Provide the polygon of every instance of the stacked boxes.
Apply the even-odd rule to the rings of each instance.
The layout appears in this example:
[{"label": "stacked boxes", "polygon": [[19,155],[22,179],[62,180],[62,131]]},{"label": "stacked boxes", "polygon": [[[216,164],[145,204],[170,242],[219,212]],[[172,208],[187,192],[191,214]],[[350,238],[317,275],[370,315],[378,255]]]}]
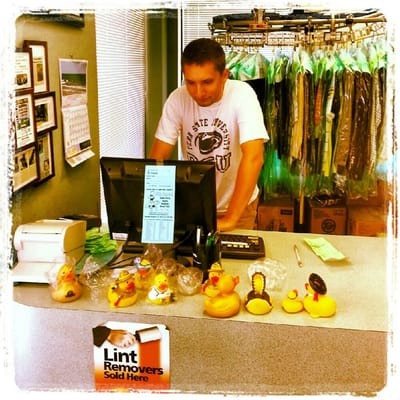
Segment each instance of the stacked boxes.
[{"label": "stacked boxes", "polygon": [[307,199],[305,206],[305,214],[306,230],[311,233],[332,234],[342,235],[346,234],[347,209],[345,204],[337,204],[330,206],[324,206],[313,199]]},{"label": "stacked boxes", "polygon": [[392,198],[390,192],[388,183],[378,179],[377,184],[377,190],[375,195],[371,196],[367,199],[354,199],[348,198],[346,201],[348,211],[347,234],[351,235],[366,236],[378,236],[387,233],[387,212],[388,206]]},{"label": "stacked boxes", "polygon": [[257,227],[259,230],[292,232],[294,231],[294,204],[291,198],[284,197],[268,200],[261,203],[258,208]]},{"label": "stacked boxes", "polygon": [[[300,203],[299,199],[294,200],[289,197],[278,197],[260,203],[258,211],[257,229],[267,231],[304,232],[320,234],[371,236],[380,236],[386,234],[388,224],[387,215],[388,203],[390,199],[387,188],[383,183],[379,183],[376,196],[365,199],[344,199],[340,200],[328,199],[326,204],[313,198],[306,198],[302,212],[304,219],[300,225]],[[333,204],[329,205],[331,200]]]},{"label": "stacked boxes", "polygon": [[380,207],[357,207],[353,206],[348,208],[348,225],[347,232],[349,235],[368,236],[377,236],[381,235],[386,234],[387,228],[387,215],[384,210]]}]

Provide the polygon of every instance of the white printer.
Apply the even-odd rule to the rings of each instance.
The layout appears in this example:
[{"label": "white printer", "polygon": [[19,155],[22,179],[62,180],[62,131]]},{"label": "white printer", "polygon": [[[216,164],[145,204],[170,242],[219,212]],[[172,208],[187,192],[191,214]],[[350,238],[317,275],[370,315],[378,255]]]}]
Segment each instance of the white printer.
[{"label": "white printer", "polygon": [[12,277],[14,282],[27,282],[48,283],[48,272],[57,265],[61,266],[69,258],[73,258],[77,263],[83,256],[85,251],[86,233],[86,221],[82,220],[52,219],[44,219],[19,226],[16,230],[14,236],[14,246],[17,253],[18,262],[12,270]]}]

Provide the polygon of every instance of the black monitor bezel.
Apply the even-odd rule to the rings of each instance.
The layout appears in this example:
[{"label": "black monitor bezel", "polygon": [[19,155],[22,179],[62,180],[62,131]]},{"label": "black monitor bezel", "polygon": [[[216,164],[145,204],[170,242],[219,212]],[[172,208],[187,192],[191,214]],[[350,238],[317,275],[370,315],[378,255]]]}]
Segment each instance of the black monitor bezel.
[{"label": "black monitor bezel", "polygon": [[[215,163],[208,161],[176,160],[166,160],[162,161],[146,158],[108,157],[100,157],[100,163],[104,197],[106,205],[108,228],[112,239],[141,242],[144,189],[144,171],[146,165],[174,165],[176,169],[174,243],[185,240],[193,240],[194,231],[200,225],[204,236],[216,231],[217,212],[216,207]],[[125,207],[131,208],[135,204],[141,204],[142,209],[125,209],[127,219],[122,224],[116,220],[122,216],[121,205],[125,201]],[[139,200],[132,200],[132,196],[140,196]],[[134,181],[138,185],[131,191]],[[190,203],[191,199],[196,206],[192,207]],[[198,210],[199,205],[203,210]],[[129,221],[130,217],[134,221]]]}]

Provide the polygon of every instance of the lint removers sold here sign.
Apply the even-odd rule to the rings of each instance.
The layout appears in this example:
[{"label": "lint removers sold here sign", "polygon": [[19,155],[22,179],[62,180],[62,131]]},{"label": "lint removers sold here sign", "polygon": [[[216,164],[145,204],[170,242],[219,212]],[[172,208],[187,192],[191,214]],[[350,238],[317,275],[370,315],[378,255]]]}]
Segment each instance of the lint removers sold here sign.
[{"label": "lint removers sold here sign", "polygon": [[120,322],[107,322],[93,328],[94,358],[94,367],[95,387],[97,391],[166,391],[170,389],[169,330],[163,325],[154,325]]}]

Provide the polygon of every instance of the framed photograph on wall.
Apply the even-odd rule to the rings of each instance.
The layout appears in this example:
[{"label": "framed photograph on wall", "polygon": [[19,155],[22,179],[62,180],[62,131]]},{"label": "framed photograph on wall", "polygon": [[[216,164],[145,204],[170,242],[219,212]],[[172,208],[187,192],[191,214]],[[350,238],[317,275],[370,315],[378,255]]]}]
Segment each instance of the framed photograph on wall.
[{"label": "framed photograph on wall", "polygon": [[36,133],[39,134],[48,130],[55,129],[57,126],[57,122],[55,100],[55,92],[49,92],[34,96],[34,108],[36,127]]},{"label": "framed photograph on wall", "polygon": [[39,173],[38,182],[42,182],[54,176],[55,175],[54,170],[53,144],[52,139],[52,131],[48,131],[38,137],[37,144],[37,148],[39,169]]},{"label": "framed photograph on wall", "polygon": [[34,107],[33,96],[31,91],[25,93],[20,92],[16,94],[15,101],[15,120],[16,150],[20,149],[35,142],[36,138],[36,126],[34,114]]},{"label": "framed photograph on wall", "polygon": [[35,95],[36,94],[49,91],[48,57],[47,48],[47,42],[39,41],[25,40],[23,45],[24,49],[30,49],[32,54],[32,66],[33,86]]},{"label": "framed photograph on wall", "polygon": [[32,89],[33,87],[32,70],[32,66],[31,49],[22,50],[24,49],[16,49],[15,54],[15,65],[14,90]]},{"label": "framed photograph on wall", "polygon": [[14,155],[14,162],[13,185],[13,191],[15,192],[33,183],[38,180],[38,168],[36,146],[32,145],[19,152]]}]

